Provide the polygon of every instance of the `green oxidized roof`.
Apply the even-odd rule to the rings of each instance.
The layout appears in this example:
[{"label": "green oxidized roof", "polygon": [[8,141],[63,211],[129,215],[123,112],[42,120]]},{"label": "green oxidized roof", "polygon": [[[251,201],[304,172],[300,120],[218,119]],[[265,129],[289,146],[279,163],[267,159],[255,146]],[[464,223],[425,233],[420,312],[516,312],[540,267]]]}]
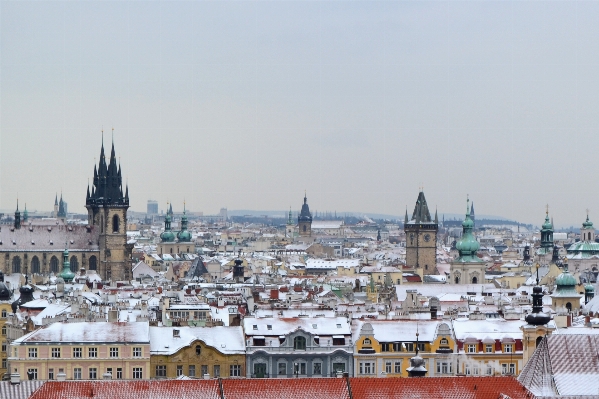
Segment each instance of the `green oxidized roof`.
[{"label": "green oxidized roof", "polygon": [[597,251],[599,254],[599,243],[595,242],[587,241],[579,241],[575,243],[574,243],[567,248],[568,253],[577,252],[588,252]]},{"label": "green oxidized roof", "polygon": [[582,225],[584,229],[591,229],[593,228],[593,224],[589,219],[588,214],[587,217],[585,221]]},{"label": "green oxidized roof", "polygon": [[551,230],[553,229],[553,225],[551,223],[547,212],[546,215],[545,221],[542,226],[542,229],[545,230]]},{"label": "green oxidized roof", "polygon": [[71,271],[70,266],[69,258],[68,256],[69,254],[68,249],[65,249],[63,253],[63,270],[59,273],[58,277],[61,277],[65,282],[69,282],[73,280],[75,276],[75,274]]},{"label": "green oxidized roof", "polygon": [[192,238],[191,234],[189,231],[185,230],[180,232],[179,233],[177,236],[180,242],[190,242]]},{"label": "green oxidized roof", "polygon": [[558,290],[560,287],[564,287],[575,286],[577,283],[575,277],[569,273],[569,272],[566,268],[556,279],[556,286],[558,286]]},{"label": "green oxidized roof", "polygon": [[594,287],[591,283],[587,283],[589,284],[585,285],[585,291],[588,292],[594,292]]},{"label": "green oxidized roof", "polygon": [[472,232],[474,224],[470,216],[467,204],[467,210],[466,214],[465,219],[462,224],[463,228],[463,233],[462,237],[456,244],[456,248],[460,254],[456,260],[458,262],[481,262],[480,258],[478,258],[477,253],[480,247],[480,245],[474,236]]}]

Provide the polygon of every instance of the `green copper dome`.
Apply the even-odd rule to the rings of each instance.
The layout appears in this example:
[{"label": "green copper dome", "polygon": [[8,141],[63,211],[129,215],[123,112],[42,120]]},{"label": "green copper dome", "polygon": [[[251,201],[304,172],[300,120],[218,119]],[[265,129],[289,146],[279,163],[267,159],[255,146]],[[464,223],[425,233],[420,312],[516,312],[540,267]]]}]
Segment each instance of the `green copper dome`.
[{"label": "green copper dome", "polygon": [[463,228],[463,234],[461,239],[456,244],[456,248],[459,252],[458,261],[467,262],[479,262],[480,260],[477,255],[480,245],[472,232],[474,226],[474,222],[471,218],[467,200],[467,211],[465,217],[465,219],[462,224]]},{"label": "green copper dome", "polygon": [[189,231],[185,230],[180,232],[179,233],[177,236],[180,242],[190,242],[192,238],[191,234]]},{"label": "green copper dome", "polygon": [[594,292],[594,287],[589,281],[589,283],[585,285],[585,292]]},{"label": "green copper dome", "polygon": [[167,213],[166,217],[165,218],[165,230],[160,236],[162,242],[174,242],[175,240],[175,235],[171,230],[171,219],[169,214]]},{"label": "green copper dome", "polygon": [[71,270],[70,266],[68,249],[65,249],[63,253],[63,269],[59,275],[57,276],[62,278],[65,282],[70,282],[74,279],[75,275]]},{"label": "green copper dome", "polygon": [[577,283],[575,277],[569,273],[568,269],[566,268],[556,279],[556,285],[558,288],[563,287],[571,287],[576,286]]},{"label": "green copper dome", "polygon": [[553,228],[553,226],[550,221],[548,214],[546,214],[546,216],[544,224],[542,225],[542,229],[545,230],[552,230]]},{"label": "green copper dome", "polygon": [[584,221],[582,225],[584,229],[591,229],[593,228],[593,224],[589,219],[588,214],[585,223]]}]

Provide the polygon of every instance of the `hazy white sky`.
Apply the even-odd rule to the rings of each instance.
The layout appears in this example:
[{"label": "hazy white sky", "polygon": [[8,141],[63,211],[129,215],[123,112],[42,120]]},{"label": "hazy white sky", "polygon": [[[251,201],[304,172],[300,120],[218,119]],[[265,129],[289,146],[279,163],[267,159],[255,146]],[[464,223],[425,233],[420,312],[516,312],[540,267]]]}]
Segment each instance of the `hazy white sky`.
[{"label": "hazy white sky", "polygon": [[492,214],[541,224],[547,202],[557,225],[581,224],[589,207],[592,219],[599,223],[599,211],[596,155],[599,138],[599,1],[495,1],[376,1],[110,2],[0,2],[0,208],[13,210],[17,193],[30,209],[50,210],[56,193],[62,189],[70,211],[84,211],[85,190],[100,150],[100,131],[103,125],[107,147],[113,125],[116,150],[129,183],[133,210],[145,210],[147,200],[172,201],[176,211],[186,198],[190,210],[214,213],[222,206],[232,209],[299,209],[306,188],[311,209],[404,214],[406,204],[411,212],[421,185],[431,206],[442,212],[462,213],[467,192],[475,202],[477,214]]}]

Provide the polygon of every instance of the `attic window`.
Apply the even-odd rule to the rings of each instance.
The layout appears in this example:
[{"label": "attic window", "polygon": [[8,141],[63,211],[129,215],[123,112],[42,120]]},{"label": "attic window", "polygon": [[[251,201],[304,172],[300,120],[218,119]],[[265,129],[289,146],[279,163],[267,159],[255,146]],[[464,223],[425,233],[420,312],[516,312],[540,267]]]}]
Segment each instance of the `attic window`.
[{"label": "attic window", "polygon": [[48,231],[52,231],[52,227],[50,226],[47,227]]},{"label": "attic window", "polygon": [[75,241],[71,239],[70,242],[70,244],[73,244],[74,242]]},{"label": "attic window", "polygon": [[267,329],[270,330],[272,330],[272,325],[267,325]]},{"label": "attic window", "polygon": [[312,324],[313,329],[317,329],[317,324]]},{"label": "attic window", "polygon": [[16,242],[13,238],[12,244],[13,242],[13,245],[16,245]]},{"label": "attic window", "polygon": [[341,328],[341,324],[337,324],[337,326],[336,324],[337,328]]},{"label": "attic window", "polygon": [[53,245],[53,241],[51,239],[50,241],[50,245]]},{"label": "attic window", "polygon": [[253,325],[253,330],[258,330],[258,326],[257,325]]},{"label": "attic window", "polygon": [[31,242],[32,245],[35,245],[35,243],[33,239]]}]

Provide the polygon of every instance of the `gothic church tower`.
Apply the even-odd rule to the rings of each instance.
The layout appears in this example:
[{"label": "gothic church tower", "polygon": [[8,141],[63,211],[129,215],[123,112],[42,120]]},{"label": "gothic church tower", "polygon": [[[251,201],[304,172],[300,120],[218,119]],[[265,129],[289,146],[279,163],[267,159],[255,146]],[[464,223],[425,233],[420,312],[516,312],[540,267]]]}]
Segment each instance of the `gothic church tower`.
[{"label": "gothic church tower", "polygon": [[404,228],[406,235],[406,267],[414,269],[416,273],[422,276],[424,274],[433,274],[436,269],[436,250],[438,226],[438,220],[436,212],[435,214],[434,221],[431,217],[424,193],[420,191],[417,199],[412,218],[408,220],[407,210],[405,215]]},{"label": "gothic church tower", "polygon": [[113,142],[110,156],[109,165],[106,164],[103,142],[102,143],[99,165],[94,167],[94,175],[92,191],[87,189],[86,207],[88,211],[88,223],[92,228],[99,229],[99,246],[100,250],[98,272],[104,280],[128,280],[132,279],[131,260],[132,245],[127,244],[126,228],[127,218],[127,210],[129,206],[128,187],[123,195],[121,168],[117,164]]}]

